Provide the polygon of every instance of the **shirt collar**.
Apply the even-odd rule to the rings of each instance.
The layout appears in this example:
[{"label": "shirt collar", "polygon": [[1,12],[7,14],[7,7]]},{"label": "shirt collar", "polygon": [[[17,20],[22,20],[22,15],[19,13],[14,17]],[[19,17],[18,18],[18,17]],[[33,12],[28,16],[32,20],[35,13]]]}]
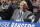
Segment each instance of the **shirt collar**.
[{"label": "shirt collar", "polygon": [[20,14],[22,12],[22,14],[25,12],[23,12],[20,10]]}]

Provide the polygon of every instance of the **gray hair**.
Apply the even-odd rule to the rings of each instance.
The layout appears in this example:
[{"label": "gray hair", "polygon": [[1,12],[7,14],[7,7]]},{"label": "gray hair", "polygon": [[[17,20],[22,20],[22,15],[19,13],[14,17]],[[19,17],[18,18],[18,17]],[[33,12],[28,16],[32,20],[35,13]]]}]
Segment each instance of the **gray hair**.
[{"label": "gray hair", "polygon": [[28,8],[27,2],[26,1],[22,1],[19,3],[23,2],[26,6]]}]

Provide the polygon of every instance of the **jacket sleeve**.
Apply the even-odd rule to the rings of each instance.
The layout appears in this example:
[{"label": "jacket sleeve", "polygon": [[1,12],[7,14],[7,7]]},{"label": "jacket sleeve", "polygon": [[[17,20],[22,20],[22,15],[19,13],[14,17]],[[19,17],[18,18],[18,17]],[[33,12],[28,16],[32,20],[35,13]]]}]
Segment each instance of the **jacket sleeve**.
[{"label": "jacket sleeve", "polygon": [[32,24],[33,23],[36,17],[35,15],[31,13],[31,14],[28,15],[28,19],[31,19]]}]

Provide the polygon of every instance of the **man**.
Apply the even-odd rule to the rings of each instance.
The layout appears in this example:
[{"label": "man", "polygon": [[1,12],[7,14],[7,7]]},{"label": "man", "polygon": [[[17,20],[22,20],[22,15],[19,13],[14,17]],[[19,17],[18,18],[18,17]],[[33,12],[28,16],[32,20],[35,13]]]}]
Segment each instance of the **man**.
[{"label": "man", "polygon": [[38,14],[39,8],[38,9],[39,5],[37,1],[38,0],[34,0],[35,3],[31,4],[33,5],[33,12],[35,15]]},{"label": "man", "polygon": [[40,23],[40,13],[39,11],[36,15],[35,21],[34,22],[36,23]]},{"label": "man", "polygon": [[[4,13],[4,15],[3,15],[3,20],[10,20],[11,17],[13,13],[16,8],[16,6],[12,2],[9,1],[10,3],[9,3],[10,5],[8,6],[8,8],[6,12]],[[10,4],[11,3],[11,4]]]},{"label": "man", "polygon": [[[22,1],[20,2],[20,9],[18,10],[18,9],[14,11],[14,14],[12,15],[11,20],[13,20],[13,21],[23,21],[23,22],[27,22],[27,21],[30,22],[30,18],[32,20],[32,17],[33,19],[36,19],[34,18],[34,15],[32,15],[32,13],[30,11],[26,10],[27,7],[28,7],[25,1]],[[29,21],[28,20],[29,20]]]},{"label": "man", "polygon": [[2,20],[2,17],[1,17],[3,13],[2,5],[1,0],[0,1],[0,20]]}]

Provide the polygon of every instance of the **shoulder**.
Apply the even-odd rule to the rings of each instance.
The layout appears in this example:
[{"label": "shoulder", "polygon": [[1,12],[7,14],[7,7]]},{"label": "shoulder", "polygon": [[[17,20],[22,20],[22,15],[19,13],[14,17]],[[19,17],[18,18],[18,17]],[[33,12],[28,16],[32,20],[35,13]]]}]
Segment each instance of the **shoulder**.
[{"label": "shoulder", "polygon": [[13,10],[15,11],[19,11],[19,9],[15,9],[17,10]]},{"label": "shoulder", "polygon": [[27,12],[28,15],[27,18],[32,19],[34,19],[36,17],[32,12],[28,11]]},{"label": "shoulder", "polygon": [[14,12],[18,12],[19,10],[20,9],[16,9],[15,11],[14,9]]},{"label": "shoulder", "polygon": [[26,13],[31,14],[33,12],[26,10]]}]

